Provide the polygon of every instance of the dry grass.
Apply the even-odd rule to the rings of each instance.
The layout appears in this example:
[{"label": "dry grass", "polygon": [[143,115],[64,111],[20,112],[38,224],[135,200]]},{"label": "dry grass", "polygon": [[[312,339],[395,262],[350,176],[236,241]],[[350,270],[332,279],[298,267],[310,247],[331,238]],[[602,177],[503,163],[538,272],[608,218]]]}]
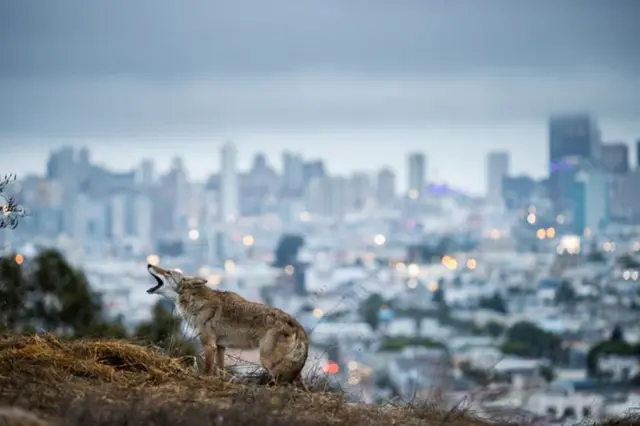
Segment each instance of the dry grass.
[{"label": "dry grass", "polygon": [[256,424],[276,426],[345,424],[350,425],[487,425],[463,410],[443,411],[436,406],[406,407],[382,407],[346,403],[342,395],[317,389],[310,391],[289,387],[267,387],[250,381],[232,380],[202,375],[188,362],[166,356],[157,349],[120,340],[79,340],[63,341],[49,335],[39,336],[1,335],[0,340],[0,405],[22,407],[36,413],[53,425],[108,425],[112,426],[123,425],[252,425]]}]

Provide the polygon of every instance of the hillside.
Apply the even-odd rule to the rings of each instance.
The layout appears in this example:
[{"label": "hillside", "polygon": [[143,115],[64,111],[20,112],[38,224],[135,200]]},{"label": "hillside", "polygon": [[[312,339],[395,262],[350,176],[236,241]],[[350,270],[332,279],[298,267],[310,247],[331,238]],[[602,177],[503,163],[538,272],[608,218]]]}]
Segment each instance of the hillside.
[{"label": "hillside", "polygon": [[266,386],[239,380],[230,381],[201,375],[184,360],[169,358],[153,348],[119,340],[59,340],[51,336],[29,336],[1,335],[0,340],[0,406],[17,405],[39,415],[53,425],[222,425],[326,425],[337,424],[360,425],[487,425],[466,412],[445,412],[432,406],[402,408],[359,405],[346,403],[338,393]]}]

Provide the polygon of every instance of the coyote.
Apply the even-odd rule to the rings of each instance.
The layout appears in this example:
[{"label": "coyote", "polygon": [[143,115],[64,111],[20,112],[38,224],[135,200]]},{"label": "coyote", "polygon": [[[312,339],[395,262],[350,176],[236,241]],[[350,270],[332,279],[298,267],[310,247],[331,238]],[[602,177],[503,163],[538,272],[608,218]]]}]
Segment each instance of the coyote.
[{"label": "coyote", "polygon": [[309,342],[307,333],[298,321],[282,310],[246,300],[237,293],[210,289],[206,286],[207,280],[200,277],[186,275],[178,270],[170,270],[149,264],[147,268],[150,274],[156,279],[157,285],[147,290],[148,294],[159,294],[171,300],[185,320],[197,331],[204,350],[205,370],[207,374],[224,371],[224,354],[226,348],[237,349],[259,349],[261,365],[267,370],[274,382],[287,383],[300,380],[300,375],[307,359]]}]

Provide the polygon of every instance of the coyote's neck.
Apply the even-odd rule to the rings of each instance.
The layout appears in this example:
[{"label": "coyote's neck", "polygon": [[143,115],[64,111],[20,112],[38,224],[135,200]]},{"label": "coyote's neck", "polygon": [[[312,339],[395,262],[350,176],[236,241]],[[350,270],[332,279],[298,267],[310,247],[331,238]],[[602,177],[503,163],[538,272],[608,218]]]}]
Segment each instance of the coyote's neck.
[{"label": "coyote's neck", "polygon": [[193,327],[197,327],[197,317],[203,312],[204,308],[207,304],[207,298],[202,296],[202,289],[198,288],[184,288],[179,291],[177,306],[183,318]]},{"label": "coyote's neck", "polygon": [[180,308],[180,296],[178,293],[172,292],[168,292],[162,295],[165,297],[173,303],[176,308]]}]

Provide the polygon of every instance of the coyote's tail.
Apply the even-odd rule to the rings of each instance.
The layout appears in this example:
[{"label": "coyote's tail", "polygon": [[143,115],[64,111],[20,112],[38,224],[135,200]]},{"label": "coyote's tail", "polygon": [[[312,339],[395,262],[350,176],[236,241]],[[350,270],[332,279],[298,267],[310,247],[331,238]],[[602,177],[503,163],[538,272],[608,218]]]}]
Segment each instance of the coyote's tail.
[{"label": "coyote's tail", "polygon": [[290,383],[298,379],[305,365],[308,356],[309,344],[308,336],[302,325],[291,322],[292,329],[292,333],[289,337],[291,343],[283,358],[273,367],[273,374],[279,382]]}]

